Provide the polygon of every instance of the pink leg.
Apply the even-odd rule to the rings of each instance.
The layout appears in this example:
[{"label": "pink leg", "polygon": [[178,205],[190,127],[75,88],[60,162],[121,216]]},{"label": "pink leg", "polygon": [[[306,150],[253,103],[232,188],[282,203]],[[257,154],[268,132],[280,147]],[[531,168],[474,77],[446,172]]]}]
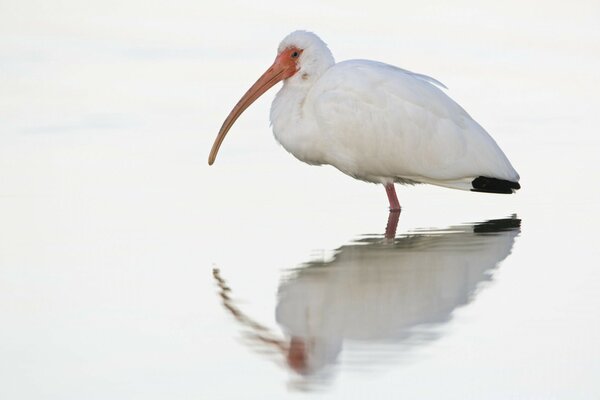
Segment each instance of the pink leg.
[{"label": "pink leg", "polygon": [[385,188],[388,198],[390,206],[390,211],[400,211],[401,209],[395,190],[394,183],[387,183],[389,184],[385,184]]},{"label": "pink leg", "polygon": [[398,211],[391,211],[389,212],[387,224],[385,234],[385,238],[388,239],[394,239],[395,237],[400,214],[400,213],[399,209]]}]

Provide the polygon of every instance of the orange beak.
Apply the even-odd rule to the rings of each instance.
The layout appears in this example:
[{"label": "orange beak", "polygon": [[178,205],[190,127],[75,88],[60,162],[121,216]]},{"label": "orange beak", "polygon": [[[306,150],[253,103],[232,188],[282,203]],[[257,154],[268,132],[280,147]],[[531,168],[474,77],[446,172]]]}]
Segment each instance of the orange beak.
[{"label": "orange beak", "polygon": [[225,120],[216,138],[211,150],[208,161],[209,166],[213,164],[216,158],[219,149],[226,135],[237,119],[252,103],[273,86],[279,82],[292,76],[296,71],[296,62],[291,58],[290,54],[294,49],[287,49],[277,56],[273,64],[254,84],[243,96],[234,107]]}]

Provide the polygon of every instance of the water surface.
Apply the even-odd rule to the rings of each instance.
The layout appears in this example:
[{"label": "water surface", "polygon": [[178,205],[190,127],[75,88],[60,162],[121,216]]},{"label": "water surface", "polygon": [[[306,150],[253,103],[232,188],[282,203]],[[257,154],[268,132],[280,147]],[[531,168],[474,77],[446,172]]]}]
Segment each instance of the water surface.
[{"label": "water surface", "polygon": [[[414,3],[342,2],[206,4],[202,2],[39,2],[34,0],[0,4],[0,395],[3,399],[64,399],[283,398],[289,395],[311,398],[580,399],[599,398],[600,272],[597,266],[600,190],[599,135],[600,5],[595,1],[557,2],[509,1],[487,6],[475,1]],[[383,237],[389,217],[383,188],[352,180],[332,168],[304,166],[275,144],[268,123],[268,108],[275,91],[254,103],[230,132],[213,167],[205,163],[213,140],[228,110],[273,60],[279,39],[296,28],[313,29],[326,40],[337,59],[372,58],[435,77],[449,87],[449,94],[494,136],[521,175],[522,190],[511,196],[462,192],[427,186],[397,188],[403,208],[394,241]]]}]

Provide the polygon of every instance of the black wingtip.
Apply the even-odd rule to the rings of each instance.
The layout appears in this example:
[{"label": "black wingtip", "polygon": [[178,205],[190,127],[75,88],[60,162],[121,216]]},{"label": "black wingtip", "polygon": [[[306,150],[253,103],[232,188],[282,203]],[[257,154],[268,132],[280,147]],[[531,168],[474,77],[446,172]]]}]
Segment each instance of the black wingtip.
[{"label": "black wingtip", "polygon": [[516,190],[520,189],[520,184],[516,182],[494,178],[479,176],[472,181],[472,187],[471,191],[492,193],[511,194]]}]

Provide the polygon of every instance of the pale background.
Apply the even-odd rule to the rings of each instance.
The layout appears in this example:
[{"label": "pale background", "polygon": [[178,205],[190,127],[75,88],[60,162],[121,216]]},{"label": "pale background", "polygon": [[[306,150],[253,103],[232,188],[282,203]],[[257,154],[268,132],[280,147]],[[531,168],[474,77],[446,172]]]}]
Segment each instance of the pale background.
[{"label": "pale background", "polygon": [[[115,1],[0,1],[0,399],[79,399],[280,398],[287,395],[330,398],[533,399],[592,399],[600,397],[600,277],[598,241],[600,186],[599,137],[600,3],[596,1],[408,2],[305,1],[301,2]],[[491,283],[468,305],[458,308],[447,323],[437,327],[438,339],[415,346],[391,344],[393,354],[380,363],[368,343],[349,343],[327,383],[313,388],[281,363],[259,354],[241,340],[240,326],[222,306],[211,270],[218,265],[245,313],[284,336],[275,319],[278,286],[290,269],[331,252],[366,234],[382,234],[388,214],[383,188],[355,181],[328,167],[307,167],[290,156],[272,139],[267,114],[275,89],[256,102],[233,127],[213,168],[206,163],[210,146],[224,118],[241,95],[272,62],[280,39],[299,27],[317,32],[330,46],[337,60],[360,58],[375,59],[435,77],[449,87],[449,94],[495,137],[521,175],[523,189],[513,197],[453,191],[429,186],[397,188],[403,209],[398,234],[516,215],[524,222],[510,254],[496,269]],[[371,356],[360,368],[345,368],[344,357],[359,353]]]}]

